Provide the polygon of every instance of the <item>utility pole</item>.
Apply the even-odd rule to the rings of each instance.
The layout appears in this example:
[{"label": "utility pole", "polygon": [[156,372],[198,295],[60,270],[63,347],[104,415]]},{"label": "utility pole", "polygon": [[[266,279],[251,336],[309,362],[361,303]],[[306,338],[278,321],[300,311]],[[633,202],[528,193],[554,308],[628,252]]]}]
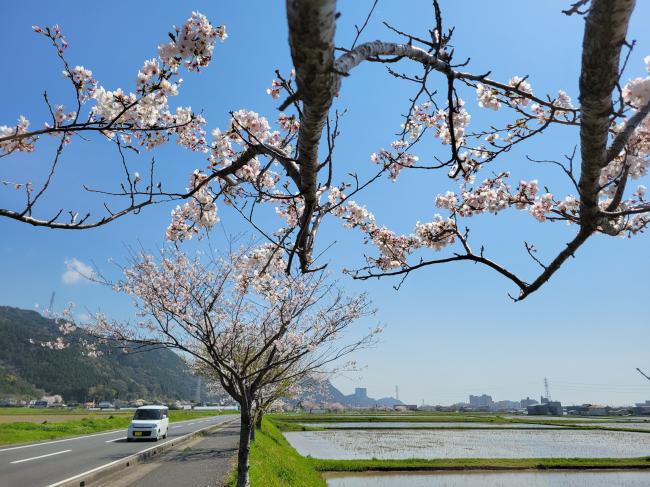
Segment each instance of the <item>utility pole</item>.
[{"label": "utility pole", "polygon": [[550,403],[551,399],[549,389],[548,380],[545,376],[544,381],[544,385],[546,398]]},{"label": "utility pole", "polygon": [[199,374],[198,378],[196,390],[196,401],[197,405],[200,405],[201,403],[201,395],[202,379],[200,375]]}]

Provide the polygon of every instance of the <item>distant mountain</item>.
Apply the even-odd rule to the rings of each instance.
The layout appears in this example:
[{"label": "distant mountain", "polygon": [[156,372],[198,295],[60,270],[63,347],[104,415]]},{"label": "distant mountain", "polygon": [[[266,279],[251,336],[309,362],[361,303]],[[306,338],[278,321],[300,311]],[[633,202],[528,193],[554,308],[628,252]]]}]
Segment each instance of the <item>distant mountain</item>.
[{"label": "distant mountain", "polygon": [[347,407],[359,408],[386,407],[392,407],[396,405],[403,405],[401,401],[392,397],[387,397],[376,400],[367,396],[366,388],[357,388],[354,394],[345,395],[327,380],[326,384],[313,387],[306,386],[307,391],[298,398],[296,402],[304,401],[306,400],[320,404],[333,403],[339,403]]},{"label": "distant mountain", "polygon": [[178,355],[166,348],[138,353],[125,354],[121,352],[108,353],[97,358],[82,357],[80,345],[73,343],[67,349],[55,351],[41,346],[42,342],[50,341],[59,336],[58,328],[54,320],[46,318],[35,312],[11,307],[0,306],[0,397],[13,396],[36,398],[45,393],[62,395],[65,402],[81,402],[92,399],[103,400],[112,400],[116,398],[127,400],[142,398],[149,401],[158,400],[191,399],[196,398],[197,378],[191,374]]}]

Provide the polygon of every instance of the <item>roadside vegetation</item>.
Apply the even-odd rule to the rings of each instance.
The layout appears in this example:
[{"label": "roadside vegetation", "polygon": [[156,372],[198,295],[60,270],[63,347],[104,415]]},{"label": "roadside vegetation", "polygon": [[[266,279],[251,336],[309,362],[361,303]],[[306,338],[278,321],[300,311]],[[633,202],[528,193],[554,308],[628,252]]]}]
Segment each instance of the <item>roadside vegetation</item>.
[{"label": "roadside vegetation", "polygon": [[[6,445],[58,439],[65,437],[90,434],[118,429],[127,428],[133,415],[133,411],[88,412],[83,410],[67,411],[71,418],[78,417],[70,420],[52,422],[48,421],[48,417],[66,413],[62,411],[35,410],[26,408],[14,408],[18,409],[27,409],[30,413],[7,411],[12,408],[3,408],[0,412],[0,416],[7,414],[12,416],[29,415],[39,419],[38,423],[32,420],[26,421],[4,422],[0,423],[0,445]],[[171,410],[170,415],[170,421],[175,422],[197,418],[232,413],[232,411],[201,411]]]}]

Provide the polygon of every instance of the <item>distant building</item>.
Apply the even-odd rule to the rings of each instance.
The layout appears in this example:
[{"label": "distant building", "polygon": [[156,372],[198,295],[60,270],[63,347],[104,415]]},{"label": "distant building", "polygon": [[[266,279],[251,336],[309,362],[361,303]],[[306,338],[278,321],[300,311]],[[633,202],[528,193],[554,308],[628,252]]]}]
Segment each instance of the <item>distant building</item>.
[{"label": "distant building", "polygon": [[486,407],[490,409],[495,405],[491,396],[484,394],[480,396],[469,395],[469,403],[471,407],[476,408],[484,408]]},{"label": "distant building", "polygon": [[548,401],[541,404],[532,405],[527,407],[527,411],[528,415],[554,415],[559,416],[563,415],[563,410],[560,402],[556,401]]},{"label": "distant building", "polygon": [[354,398],[356,399],[363,400],[367,398],[367,388],[355,388]]},{"label": "distant building", "polygon": [[610,408],[607,406],[590,404],[585,414],[589,416],[607,416],[609,413]]},{"label": "distant building", "polygon": [[567,414],[576,415],[585,415],[588,410],[590,405],[588,404],[585,404],[581,405],[575,405],[567,406],[566,408]]},{"label": "distant building", "polygon": [[502,400],[503,401],[498,401],[494,403],[493,409],[497,411],[510,411],[519,409],[520,405],[520,401]]},{"label": "distant building", "polygon": [[526,397],[525,399],[521,399],[520,403],[520,407],[521,409],[525,409],[529,406],[531,406],[539,403],[535,400],[530,398],[531,397]]}]

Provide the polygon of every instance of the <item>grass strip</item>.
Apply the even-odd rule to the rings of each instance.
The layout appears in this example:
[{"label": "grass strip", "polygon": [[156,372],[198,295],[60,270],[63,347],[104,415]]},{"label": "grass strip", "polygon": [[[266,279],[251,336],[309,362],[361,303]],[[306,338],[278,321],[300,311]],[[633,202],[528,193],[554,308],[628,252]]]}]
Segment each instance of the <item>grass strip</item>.
[{"label": "grass strip", "polygon": [[360,460],[324,460],[309,458],[309,462],[314,469],[321,472],[332,471],[342,472],[385,471],[412,471],[416,470],[429,471],[442,470],[546,470],[550,469],[567,470],[590,469],[645,469],[650,468],[650,457],[632,458],[549,458],[515,459],[429,459],[382,460],[378,459]]}]

